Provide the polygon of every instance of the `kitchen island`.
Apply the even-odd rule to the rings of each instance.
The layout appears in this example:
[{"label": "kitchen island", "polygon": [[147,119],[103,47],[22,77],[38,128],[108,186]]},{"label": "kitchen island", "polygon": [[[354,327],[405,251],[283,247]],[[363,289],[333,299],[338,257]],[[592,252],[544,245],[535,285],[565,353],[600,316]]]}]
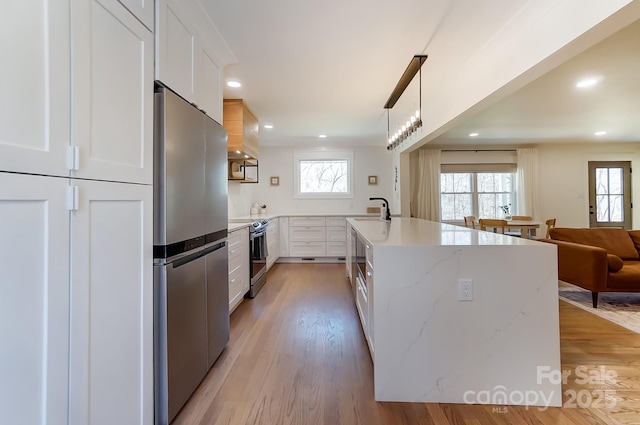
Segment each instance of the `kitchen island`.
[{"label": "kitchen island", "polygon": [[[545,243],[412,218],[394,218],[389,222],[366,218],[349,218],[347,227],[352,239],[346,263],[366,263],[366,271],[359,276],[353,272],[354,297],[374,364],[375,400],[382,401],[430,402],[542,406],[560,406],[562,402],[561,381],[549,376],[561,370],[557,282],[557,264],[555,247]],[[356,238],[361,241],[366,251],[365,258],[356,258]]]}]

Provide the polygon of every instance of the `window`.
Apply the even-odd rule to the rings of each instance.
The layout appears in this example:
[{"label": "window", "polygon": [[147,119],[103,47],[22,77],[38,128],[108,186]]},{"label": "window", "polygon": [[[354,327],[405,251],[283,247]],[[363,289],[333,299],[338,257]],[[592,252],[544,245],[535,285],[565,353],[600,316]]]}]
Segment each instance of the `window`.
[{"label": "window", "polygon": [[295,176],[296,198],[319,198],[323,199],[340,198],[353,198],[353,151],[324,151],[322,152],[296,152],[294,156],[295,164]]},{"label": "window", "polygon": [[515,172],[497,172],[484,171],[480,172],[441,172],[441,221],[462,221],[465,216],[472,215],[478,217],[502,217],[503,213],[498,206],[510,205],[510,213],[515,213],[516,204],[515,187]]}]

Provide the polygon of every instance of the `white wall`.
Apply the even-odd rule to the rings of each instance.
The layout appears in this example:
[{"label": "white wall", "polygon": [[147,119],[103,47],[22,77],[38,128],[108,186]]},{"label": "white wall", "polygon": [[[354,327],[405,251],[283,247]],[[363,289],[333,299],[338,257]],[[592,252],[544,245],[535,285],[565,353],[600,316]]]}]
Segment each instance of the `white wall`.
[{"label": "white wall", "polygon": [[[229,182],[229,218],[249,215],[251,204],[255,202],[267,204],[267,213],[365,213],[368,206],[379,207],[381,202],[368,201],[368,197],[383,197],[392,202],[393,188],[393,156],[386,148],[373,146],[303,149],[295,149],[291,147],[261,147],[259,161],[260,182],[256,184],[242,184]],[[294,151],[345,150],[354,150],[354,198],[331,200],[294,199]],[[369,175],[377,175],[378,185],[368,185]],[[279,186],[270,186],[271,176],[278,176],[280,180]]]},{"label": "white wall", "polygon": [[235,181],[228,181],[228,214],[229,218],[239,217],[249,215],[252,202],[252,187],[255,184],[245,184]]},{"label": "white wall", "polygon": [[[558,227],[589,227],[588,208],[588,170],[587,166],[589,161],[631,161],[631,167],[640,165],[640,142],[630,143],[607,144],[603,143],[591,144],[550,144],[538,145],[539,163],[539,204],[542,216],[547,218],[556,217]],[[640,173],[632,173],[632,201],[640,202]],[[635,208],[632,212],[632,226],[635,230],[640,228],[640,208]]]}]

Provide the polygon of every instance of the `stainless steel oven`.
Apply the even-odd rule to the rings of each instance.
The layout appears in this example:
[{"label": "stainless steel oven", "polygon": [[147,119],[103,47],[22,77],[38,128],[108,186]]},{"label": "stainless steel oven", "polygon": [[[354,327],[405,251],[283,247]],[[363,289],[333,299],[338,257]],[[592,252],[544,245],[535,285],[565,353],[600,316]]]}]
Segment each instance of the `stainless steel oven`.
[{"label": "stainless steel oven", "polygon": [[266,259],[268,254],[267,245],[267,233],[268,221],[264,219],[252,222],[249,228],[250,248],[250,289],[246,296],[253,299],[266,282]]}]

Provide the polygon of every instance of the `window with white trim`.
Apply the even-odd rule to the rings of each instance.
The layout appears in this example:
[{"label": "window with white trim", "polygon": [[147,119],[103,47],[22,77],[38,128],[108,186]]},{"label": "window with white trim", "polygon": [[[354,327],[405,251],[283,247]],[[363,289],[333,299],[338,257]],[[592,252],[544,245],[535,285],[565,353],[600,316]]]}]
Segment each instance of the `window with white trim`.
[{"label": "window with white trim", "polygon": [[294,161],[295,198],[301,198],[324,199],[353,198],[353,151],[315,151],[313,152],[295,152]]},{"label": "window with white trim", "polygon": [[441,221],[446,222],[452,222],[463,221],[465,216],[475,216],[479,218],[501,218],[505,216],[499,206],[509,206],[510,215],[516,213],[515,166],[510,164],[461,164],[443,165],[441,175]]}]

